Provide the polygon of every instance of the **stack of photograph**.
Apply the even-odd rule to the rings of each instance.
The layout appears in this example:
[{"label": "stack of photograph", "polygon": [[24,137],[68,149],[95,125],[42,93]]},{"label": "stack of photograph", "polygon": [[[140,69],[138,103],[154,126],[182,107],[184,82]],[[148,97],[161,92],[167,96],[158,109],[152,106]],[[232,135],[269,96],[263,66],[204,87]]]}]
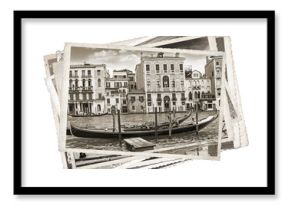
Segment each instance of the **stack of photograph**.
[{"label": "stack of photograph", "polygon": [[229,152],[248,145],[248,140],[234,64],[234,51],[232,51],[230,36],[147,36],[106,44],[64,43],[64,48],[56,48],[56,53],[44,55],[44,61],[46,73],[46,82],[50,95],[61,156],[64,168],[71,169],[157,169],[170,168],[191,160],[221,160],[221,151]]}]

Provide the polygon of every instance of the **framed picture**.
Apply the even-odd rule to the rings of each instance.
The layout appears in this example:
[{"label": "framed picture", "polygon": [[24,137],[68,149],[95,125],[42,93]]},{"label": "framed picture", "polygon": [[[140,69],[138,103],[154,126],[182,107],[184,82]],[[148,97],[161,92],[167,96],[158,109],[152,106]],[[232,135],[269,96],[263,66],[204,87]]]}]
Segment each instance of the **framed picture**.
[{"label": "framed picture", "polygon": [[[269,195],[275,194],[275,11],[14,11],[14,194],[32,194],[161,195],[197,195],[202,194]],[[54,170],[57,148],[60,153],[64,169],[60,166]],[[49,92],[54,116],[47,114],[51,111],[47,105],[45,85]],[[39,62],[43,63],[44,55],[45,74],[40,70]],[[51,128],[54,117],[56,133]],[[240,74],[241,79],[240,90],[238,84]],[[224,164],[222,155],[227,156]],[[51,142],[58,144],[54,148]],[[58,47],[64,44],[64,48]]]}]

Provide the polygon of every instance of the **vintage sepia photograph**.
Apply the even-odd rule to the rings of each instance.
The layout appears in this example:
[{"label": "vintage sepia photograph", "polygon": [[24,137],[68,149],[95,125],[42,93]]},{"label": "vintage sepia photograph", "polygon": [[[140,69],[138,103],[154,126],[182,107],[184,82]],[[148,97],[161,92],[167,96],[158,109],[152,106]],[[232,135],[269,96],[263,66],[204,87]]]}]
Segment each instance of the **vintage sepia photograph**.
[{"label": "vintage sepia photograph", "polygon": [[218,159],[219,155],[220,141],[219,135],[222,83],[222,76],[223,56],[221,52],[216,52],[217,55],[193,54],[175,48],[175,52],[162,49],[116,49],[89,47],[71,46],[69,68],[67,114],[67,124],[65,142],[65,148],[70,152],[78,153],[76,159],[87,157],[87,151],[92,149],[95,154],[119,154],[123,155],[163,157],[210,159]]}]

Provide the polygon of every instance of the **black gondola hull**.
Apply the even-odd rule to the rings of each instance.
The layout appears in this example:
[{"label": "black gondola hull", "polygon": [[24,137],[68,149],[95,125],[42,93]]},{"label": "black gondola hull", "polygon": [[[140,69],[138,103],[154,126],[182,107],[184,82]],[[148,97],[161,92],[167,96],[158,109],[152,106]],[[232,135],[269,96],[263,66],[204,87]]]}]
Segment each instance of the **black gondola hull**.
[{"label": "black gondola hull", "polygon": [[[117,138],[120,136],[119,135],[118,131],[114,132],[110,131],[99,131],[86,129],[77,127],[71,124],[70,126],[71,128],[70,130],[72,135],[77,137],[92,138]],[[143,137],[154,136],[155,134],[155,130],[147,130],[145,131],[131,131],[121,132],[121,134],[122,138]],[[172,128],[172,134],[175,134],[188,132],[192,132],[196,130],[196,125],[194,124],[190,124],[188,125]],[[213,121],[216,117],[211,118],[213,119],[198,124],[198,129],[200,130],[207,126],[209,123]],[[158,129],[157,133],[159,134],[157,135],[169,135],[169,130],[168,128],[166,129]]]}]

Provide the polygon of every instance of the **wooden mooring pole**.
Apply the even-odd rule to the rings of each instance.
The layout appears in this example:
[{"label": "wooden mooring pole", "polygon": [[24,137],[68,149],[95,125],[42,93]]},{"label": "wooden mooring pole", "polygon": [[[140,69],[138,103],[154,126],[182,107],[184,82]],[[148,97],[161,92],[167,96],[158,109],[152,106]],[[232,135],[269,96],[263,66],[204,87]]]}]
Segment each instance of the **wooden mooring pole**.
[{"label": "wooden mooring pole", "polygon": [[115,132],[115,114],[116,113],[112,112],[113,122],[113,132]]},{"label": "wooden mooring pole", "polygon": [[198,137],[198,131],[199,133],[198,126],[198,101],[196,104],[196,134]]},{"label": "wooden mooring pole", "polygon": [[156,144],[158,142],[158,138],[157,125],[157,107],[155,107],[155,134]]},{"label": "wooden mooring pole", "polygon": [[120,114],[120,110],[118,110],[118,131],[119,143],[120,147],[122,147],[122,143],[121,130],[121,125]]},{"label": "wooden mooring pole", "polygon": [[169,111],[169,138],[171,138],[172,134],[172,122],[171,111]]}]

